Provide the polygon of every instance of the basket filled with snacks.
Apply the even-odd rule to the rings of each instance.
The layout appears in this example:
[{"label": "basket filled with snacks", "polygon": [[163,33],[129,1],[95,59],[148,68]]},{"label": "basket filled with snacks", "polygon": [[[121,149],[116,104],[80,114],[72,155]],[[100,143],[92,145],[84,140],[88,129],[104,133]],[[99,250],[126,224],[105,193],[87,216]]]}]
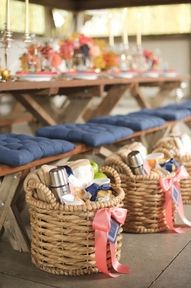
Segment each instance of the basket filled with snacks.
[{"label": "basket filled with snacks", "polygon": [[[89,160],[84,159],[71,162],[64,166],[54,167],[46,165],[35,171],[30,173],[26,178],[24,184],[24,188],[26,192],[26,201],[29,207],[32,237],[31,249],[32,261],[36,266],[42,270],[55,274],[64,275],[78,275],[89,274],[100,271],[107,273],[113,265],[113,258],[117,261],[120,257],[122,244],[122,225],[126,217],[126,210],[122,208],[122,201],[124,197],[124,192],[120,185],[120,178],[117,172],[111,167],[104,167],[97,173],[98,177],[94,178],[94,172]],[[98,255],[100,250],[100,245],[106,252],[102,251],[102,256]],[[103,223],[105,227],[102,232]],[[120,218],[118,214],[122,214]]]},{"label": "basket filled with snacks", "polygon": [[[109,156],[105,161],[105,165],[112,167],[119,173],[121,181],[121,185],[125,193],[124,206],[128,211],[128,216],[123,227],[125,232],[144,233],[151,233],[164,231],[173,228],[175,206],[172,196],[173,198],[174,193],[180,193],[178,188],[180,179],[188,176],[187,175],[183,167],[171,173],[159,164],[162,160],[164,161],[162,153],[158,153],[146,155],[146,151],[141,143],[132,143],[134,144],[122,148],[117,152]],[[167,208],[167,202],[169,205]]]}]

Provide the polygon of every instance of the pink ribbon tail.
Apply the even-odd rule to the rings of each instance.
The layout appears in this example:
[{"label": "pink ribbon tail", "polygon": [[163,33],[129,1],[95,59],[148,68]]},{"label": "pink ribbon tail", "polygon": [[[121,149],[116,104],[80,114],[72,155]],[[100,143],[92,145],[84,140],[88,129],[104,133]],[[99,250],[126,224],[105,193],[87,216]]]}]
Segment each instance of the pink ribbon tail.
[{"label": "pink ribbon tail", "polygon": [[120,264],[117,259],[116,256],[116,248],[115,244],[110,242],[110,248],[112,260],[112,265],[116,272],[117,271],[119,273],[125,274],[129,273],[129,267],[126,265]]},{"label": "pink ribbon tail", "polygon": [[97,211],[93,221],[93,227],[95,231],[95,251],[96,265],[100,271],[110,276],[111,277],[116,277],[120,276],[120,274],[116,274],[119,273],[128,273],[129,270],[127,266],[119,263],[116,257],[116,246],[115,244],[110,242],[109,245],[111,253],[111,257],[112,267],[114,268],[117,273],[113,273],[112,273],[108,270],[107,261],[107,251],[108,237],[108,233],[110,230],[111,223],[110,225],[111,215],[117,221],[121,224],[123,224],[125,220],[126,214],[126,209],[120,208],[103,208],[105,209],[100,209]]},{"label": "pink ribbon tail", "polygon": [[169,190],[165,191],[165,217],[167,226],[169,230],[177,233],[184,233],[184,229],[180,228],[177,227],[177,228],[174,227],[173,218],[173,208],[171,194],[171,187]]},{"label": "pink ribbon tail", "polygon": [[96,261],[96,265],[99,270],[100,271],[110,276],[111,277],[117,277],[120,275],[118,274],[117,274],[109,272],[107,265],[107,235],[105,232],[96,230],[95,233],[95,245],[96,249],[95,251]]},{"label": "pink ribbon tail", "polygon": [[184,224],[190,227],[191,227],[191,221],[189,221],[186,217],[184,213],[184,209],[182,200],[181,193],[180,196],[179,203],[177,209],[177,210],[180,217]]},{"label": "pink ribbon tail", "polygon": [[180,217],[184,224],[190,227],[191,227],[191,222],[185,217],[182,199],[180,191],[179,183],[181,179],[185,179],[189,176],[186,170],[182,165],[179,170],[177,170],[176,174],[173,178],[169,179],[160,179],[160,184],[162,188],[165,193],[165,217],[168,228],[168,229],[177,233],[184,233],[186,229],[179,227],[174,227],[173,218],[173,204],[172,206],[173,198],[173,191],[176,187],[177,191],[179,191],[177,203],[175,203],[176,207],[176,209]]}]

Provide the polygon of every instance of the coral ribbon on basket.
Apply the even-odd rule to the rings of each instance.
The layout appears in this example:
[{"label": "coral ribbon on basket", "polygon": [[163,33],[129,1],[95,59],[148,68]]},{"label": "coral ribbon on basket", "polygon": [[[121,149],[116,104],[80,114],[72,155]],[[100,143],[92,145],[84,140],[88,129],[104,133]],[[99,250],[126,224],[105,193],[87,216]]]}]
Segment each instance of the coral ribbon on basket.
[{"label": "coral ribbon on basket", "polygon": [[165,179],[161,178],[160,181],[160,185],[165,193],[165,216],[168,229],[178,233],[183,233],[185,229],[179,228],[175,228],[173,222],[172,201],[175,203],[176,209],[183,223],[190,227],[191,227],[191,222],[185,217],[182,199],[180,191],[180,183],[179,183],[181,179],[185,179],[189,176],[184,166],[180,166],[175,175],[175,176],[169,179]]},{"label": "coral ribbon on basket", "polygon": [[[118,274],[109,272],[107,265],[107,250],[108,234],[110,230],[111,226],[111,218],[115,219],[118,223],[122,224],[124,223],[126,218],[127,210],[122,208],[102,208],[104,209],[99,209],[96,213],[93,222],[93,228],[95,231],[95,248],[96,266],[98,267],[99,271],[104,273],[112,277],[117,277],[120,275]],[[109,241],[110,250],[111,254],[111,258],[112,266],[116,272],[126,274],[129,270],[128,266],[120,264],[117,259],[116,256],[116,244]]]}]

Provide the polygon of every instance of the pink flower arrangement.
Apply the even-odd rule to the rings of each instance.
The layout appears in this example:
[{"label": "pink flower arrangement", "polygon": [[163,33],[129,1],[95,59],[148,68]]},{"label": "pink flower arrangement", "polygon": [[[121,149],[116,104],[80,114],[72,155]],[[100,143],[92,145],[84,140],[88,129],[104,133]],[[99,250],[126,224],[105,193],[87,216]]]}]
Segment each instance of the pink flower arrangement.
[{"label": "pink flower arrangement", "polygon": [[74,54],[74,45],[72,41],[70,40],[64,40],[66,41],[62,41],[60,47],[60,55],[63,59],[67,60],[72,59],[72,58]]},{"label": "pink flower arrangement", "polygon": [[87,60],[91,61],[96,57],[100,56],[101,52],[101,49],[93,39],[93,38],[80,34],[75,33],[68,39],[64,40],[60,42],[60,54],[63,60],[70,60],[78,54],[81,54],[84,59],[89,59]]},{"label": "pink flower arrangement", "polygon": [[90,37],[88,37],[82,34],[79,35],[79,40],[80,46],[85,44],[89,46],[89,47],[93,45],[93,39]]},{"label": "pink flower arrangement", "polygon": [[150,69],[151,70],[153,70],[157,68],[159,64],[159,58],[156,56],[154,54],[151,50],[145,49],[144,50],[144,56],[147,62]]}]

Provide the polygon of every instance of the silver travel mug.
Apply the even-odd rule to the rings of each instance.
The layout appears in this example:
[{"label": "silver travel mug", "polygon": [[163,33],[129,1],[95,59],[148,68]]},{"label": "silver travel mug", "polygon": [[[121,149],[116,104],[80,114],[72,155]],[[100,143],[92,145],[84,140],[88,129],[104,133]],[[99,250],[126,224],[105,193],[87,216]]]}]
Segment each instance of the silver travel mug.
[{"label": "silver travel mug", "polygon": [[65,168],[60,167],[58,168],[54,168],[49,171],[49,172],[51,183],[50,187],[54,194],[58,195],[59,198],[62,204],[62,196],[66,194],[70,193],[70,191],[68,177],[67,173]]},{"label": "silver travel mug", "polygon": [[134,175],[145,175],[147,174],[144,168],[144,161],[140,152],[136,150],[135,150],[131,152],[127,155],[127,163],[131,170]]}]

